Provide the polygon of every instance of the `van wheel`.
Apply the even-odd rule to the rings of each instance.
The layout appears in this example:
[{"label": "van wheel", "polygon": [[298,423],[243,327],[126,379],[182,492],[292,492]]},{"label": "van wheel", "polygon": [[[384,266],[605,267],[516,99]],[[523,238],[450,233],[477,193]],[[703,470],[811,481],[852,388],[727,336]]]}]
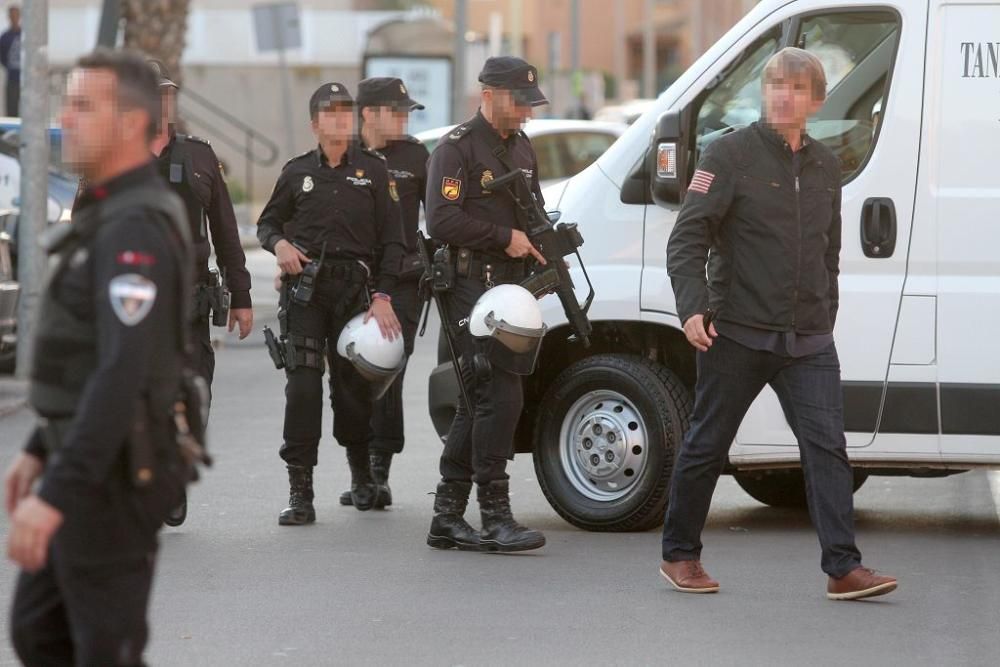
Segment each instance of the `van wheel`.
[{"label": "van wheel", "polygon": [[[800,468],[790,470],[735,472],[734,477],[740,487],[752,497],[762,503],[777,508],[807,509],[807,502],[804,477]],[[868,473],[860,469],[853,469],[853,492],[859,490],[868,478]]]},{"label": "van wheel", "polygon": [[534,433],[534,465],[542,491],[552,507],[571,524],[590,531],[642,531],[663,523],[673,463],[692,409],[692,395],[675,374],[662,365],[637,356],[605,354],[579,361],[558,375],[542,401]]}]

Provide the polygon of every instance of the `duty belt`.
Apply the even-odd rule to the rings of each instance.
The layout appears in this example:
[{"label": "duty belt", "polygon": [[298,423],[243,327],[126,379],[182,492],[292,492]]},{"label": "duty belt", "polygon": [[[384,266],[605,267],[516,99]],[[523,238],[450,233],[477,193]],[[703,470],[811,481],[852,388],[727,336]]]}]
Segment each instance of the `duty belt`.
[{"label": "duty belt", "polygon": [[324,261],[319,270],[319,274],[324,274],[336,280],[362,283],[367,282],[371,275],[371,271],[367,264],[360,260],[330,260],[328,259]]},{"label": "duty belt", "polygon": [[463,257],[464,249],[460,249],[456,262],[456,274],[461,277],[481,280],[488,285],[495,283],[517,283],[524,279],[528,273],[525,261],[520,259],[500,259],[478,253],[474,253],[467,259]]}]

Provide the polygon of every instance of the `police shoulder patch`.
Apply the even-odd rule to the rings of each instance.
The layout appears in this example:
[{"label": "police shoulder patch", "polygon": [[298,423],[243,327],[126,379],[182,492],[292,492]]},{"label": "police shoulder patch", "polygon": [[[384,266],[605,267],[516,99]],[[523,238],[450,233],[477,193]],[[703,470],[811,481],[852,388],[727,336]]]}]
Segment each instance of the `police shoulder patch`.
[{"label": "police shoulder patch", "polygon": [[126,326],[134,326],[140,323],[150,312],[155,302],[157,291],[157,285],[149,279],[139,274],[131,273],[116,276],[109,281],[109,298],[112,309],[117,318]]},{"label": "police shoulder patch", "polygon": [[441,192],[442,196],[447,200],[452,201],[459,199],[462,184],[461,180],[454,178],[444,177],[442,181]]}]

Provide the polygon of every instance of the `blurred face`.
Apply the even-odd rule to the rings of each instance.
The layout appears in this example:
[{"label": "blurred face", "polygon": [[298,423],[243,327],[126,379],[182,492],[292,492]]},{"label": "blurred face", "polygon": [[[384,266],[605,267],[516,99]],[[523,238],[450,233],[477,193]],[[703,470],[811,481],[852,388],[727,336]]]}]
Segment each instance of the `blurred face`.
[{"label": "blurred face", "polygon": [[123,108],[118,102],[116,75],[109,70],[97,69],[76,69],[70,74],[60,119],[63,130],[63,156],[65,163],[84,176],[92,175],[98,166],[108,162],[124,149],[137,148],[148,150],[146,131],[150,120],[146,111]]},{"label": "blurred face", "polygon": [[320,143],[343,143],[351,140],[354,135],[355,119],[353,106],[347,105],[336,105],[319,111],[312,122],[312,128],[315,136]]},{"label": "blurred face", "polygon": [[388,141],[399,140],[407,134],[409,113],[406,109],[397,109],[393,107],[366,107],[363,111],[366,126]]},{"label": "blurred face", "polygon": [[21,17],[21,10],[17,7],[13,7],[9,9],[9,16],[10,22],[14,27],[19,26]]},{"label": "blurred face", "polygon": [[512,133],[521,130],[526,122],[531,119],[533,110],[531,106],[518,104],[510,91],[502,89],[485,89],[482,93],[482,100],[484,108],[488,110],[494,126],[497,130],[503,133]]},{"label": "blurred face", "polygon": [[808,118],[822,108],[824,101],[822,95],[817,99],[814,94],[812,78],[805,74],[793,74],[785,72],[779,67],[777,73],[764,83],[763,104],[765,117],[771,126],[779,130],[804,129]]}]

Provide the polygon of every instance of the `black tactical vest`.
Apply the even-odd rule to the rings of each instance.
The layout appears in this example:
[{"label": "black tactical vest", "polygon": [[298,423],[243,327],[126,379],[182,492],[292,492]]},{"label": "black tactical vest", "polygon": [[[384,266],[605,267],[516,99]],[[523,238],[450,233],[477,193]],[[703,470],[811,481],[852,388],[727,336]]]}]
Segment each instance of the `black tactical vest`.
[{"label": "black tactical vest", "polygon": [[178,266],[179,285],[176,349],[154,355],[146,389],[151,409],[167,411],[175,398],[180,382],[185,353],[189,346],[189,307],[192,287],[190,249],[190,233],[182,204],[175,195],[161,188],[147,186],[124,191],[74,214],[72,222],[43,244],[55,260],[46,283],[40,306],[28,402],[40,416],[50,419],[65,419],[74,415],[85,384],[97,367],[97,333],[95,322],[81,320],[53,296],[53,287],[77,251],[93,242],[101,222],[126,209],[139,208],[153,213],[152,218],[171,228],[167,234]]}]

